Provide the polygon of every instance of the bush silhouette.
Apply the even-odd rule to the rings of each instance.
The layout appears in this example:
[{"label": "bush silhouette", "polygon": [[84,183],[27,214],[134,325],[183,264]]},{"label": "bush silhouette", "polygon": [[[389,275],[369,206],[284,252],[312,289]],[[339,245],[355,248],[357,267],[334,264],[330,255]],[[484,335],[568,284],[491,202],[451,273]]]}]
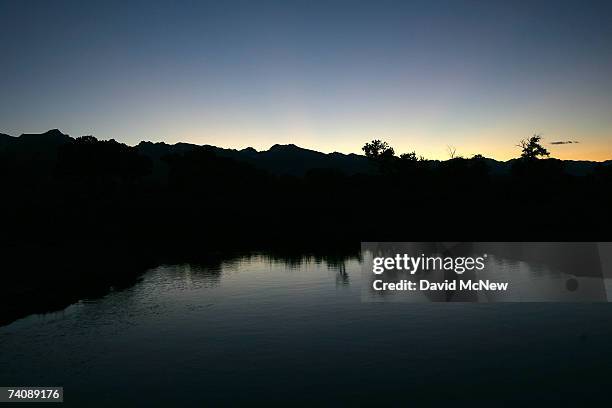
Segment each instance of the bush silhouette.
[{"label": "bush silhouette", "polygon": [[521,140],[517,146],[521,148],[521,158],[525,160],[535,160],[539,158],[547,157],[551,156],[547,149],[542,146],[541,141],[541,136],[536,134],[528,139]]}]

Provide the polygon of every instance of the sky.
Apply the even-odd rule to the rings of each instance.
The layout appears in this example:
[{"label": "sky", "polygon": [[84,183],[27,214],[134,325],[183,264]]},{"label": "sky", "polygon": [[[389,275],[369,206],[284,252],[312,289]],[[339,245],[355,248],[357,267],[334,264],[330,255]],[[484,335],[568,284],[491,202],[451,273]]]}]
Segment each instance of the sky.
[{"label": "sky", "polygon": [[[275,144],[293,144],[325,152],[359,153],[365,141],[385,139],[400,153],[414,150],[429,159],[448,158],[447,146],[454,146],[460,155],[469,156],[478,153],[501,160],[519,156],[518,141],[538,132],[553,156],[563,159],[612,160],[612,1],[408,1],[292,1],[105,1],[101,2],[0,0],[0,133],[39,133],[55,127],[72,136],[92,135],[133,145],[142,140],[210,144],[225,147],[266,149]],[[550,142],[572,140],[580,143],[550,145]]]}]

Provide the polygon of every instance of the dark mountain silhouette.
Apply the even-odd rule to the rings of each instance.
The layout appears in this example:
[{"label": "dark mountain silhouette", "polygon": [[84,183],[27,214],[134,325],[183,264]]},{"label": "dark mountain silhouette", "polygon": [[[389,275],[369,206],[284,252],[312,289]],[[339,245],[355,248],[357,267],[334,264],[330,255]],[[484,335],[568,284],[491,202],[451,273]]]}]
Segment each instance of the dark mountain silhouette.
[{"label": "dark mountain silhouette", "polygon": [[246,162],[266,171],[279,175],[303,176],[310,170],[314,168],[321,168],[334,169],[349,175],[361,173],[368,174],[375,171],[366,157],[360,155],[336,153],[327,154],[299,147],[292,144],[286,145],[274,145],[269,150],[259,152],[250,147],[242,150],[226,149],[208,145],[201,146],[184,143],[179,143],[172,145],[161,143],[142,142],[135,147],[141,153],[157,161],[166,154],[183,153],[202,147],[212,150],[218,156]]},{"label": "dark mountain silhouette", "polygon": [[4,134],[0,134],[0,149],[16,153],[35,152],[45,155],[50,154],[54,154],[58,147],[74,139],[69,136],[64,134],[56,128],[40,134],[23,134],[18,137],[14,137]]},{"label": "dark mountain silhouette", "polygon": [[[240,150],[222,148],[209,145],[198,145],[186,143],[169,144],[162,142],[153,143],[144,141],[135,146],[137,152],[153,160],[154,164],[159,164],[162,157],[172,154],[182,154],[202,148],[211,150],[218,156],[246,162],[256,167],[278,175],[304,176],[310,169],[334,169],[347,175],[376,173],[376,168],[364,155],[346,154],[336,152],[327,154],[297,146],[293,144],[283,145],[277,144],[272,146],[269,150],[257,151],[251,147]],[[60,146],[74,139],[58,130],[54,129],[41,134],[23,134],[17,137],[4,134],[0,134],[0,152],[4,151],[14,153],[36,152],[53,157]],[[569,175],[582,176],[592,173],[599,163],[590,161],[563,161]],[[500,161],[488,158],[483,158],[492,175],[506,175],[510,174],[512,166],[516,159],[505,161]],[[430,160],[433,167],[439,166],[441,162],[436,160]]]},{"label": "dark mountain silhouette", "polygon": [[27,142],[32,143],[62,144],[70,140],[71,138],[57,129],[52,129],[40,134],[23,134],[18,138]]}]

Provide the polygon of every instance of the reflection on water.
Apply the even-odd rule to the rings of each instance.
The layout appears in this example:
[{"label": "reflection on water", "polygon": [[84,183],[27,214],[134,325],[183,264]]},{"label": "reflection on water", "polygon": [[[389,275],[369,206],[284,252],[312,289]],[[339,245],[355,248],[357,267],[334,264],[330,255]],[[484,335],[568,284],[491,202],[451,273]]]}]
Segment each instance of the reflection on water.
[{"label": "reflection on water", "polygon": [[[548,402],[552,399],[584,403],[607,398],[603,393],[611,375],[612,307],[608,304],[430,304],[361,302],[361,267],[359,258],[276,257],[257,255],[201,264],[166,265],[149,270],[135,286],[111,293],[98,300],[79,302],[58,313],[29,317],[0,328],[0,385],[56,385],[65,387],[65,402],[76,406],[91,405],[107,406],[112,400],[159,405],[182,403],[251,403],[319,404],[398,403],[438,403],[451,398],[472,404],[476,398],[498,405],[502,401]],[[532,272],[536,280],[552,275],[541,268]]]}]

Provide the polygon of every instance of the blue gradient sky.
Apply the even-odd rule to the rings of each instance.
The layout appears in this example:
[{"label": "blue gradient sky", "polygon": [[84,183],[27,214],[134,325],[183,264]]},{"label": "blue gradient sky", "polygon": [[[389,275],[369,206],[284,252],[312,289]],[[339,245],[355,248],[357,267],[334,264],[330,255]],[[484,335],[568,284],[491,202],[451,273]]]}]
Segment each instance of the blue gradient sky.
[{"label": "blue gradient sky", "polygon": [[612,1],[514,1],[275,1],[111,2],[0,0],[0,132],[15,134],[58,128],[74,136],[89,134],[134,144],[141,140],[211,144],[227,147],[265,149],[276,143],[292,143],[322,151],[359,152],[363,143],[373,138],[388,140],[399,152],[412,150],[431,158],[446,158],[446,145],[454,145],[463,156],[478,153],[503,160],[517,155],[516,141],[539,131],[546,141],[579,140],[580,144],[548,146],[555,157],[598,160],[612,159]]}]

